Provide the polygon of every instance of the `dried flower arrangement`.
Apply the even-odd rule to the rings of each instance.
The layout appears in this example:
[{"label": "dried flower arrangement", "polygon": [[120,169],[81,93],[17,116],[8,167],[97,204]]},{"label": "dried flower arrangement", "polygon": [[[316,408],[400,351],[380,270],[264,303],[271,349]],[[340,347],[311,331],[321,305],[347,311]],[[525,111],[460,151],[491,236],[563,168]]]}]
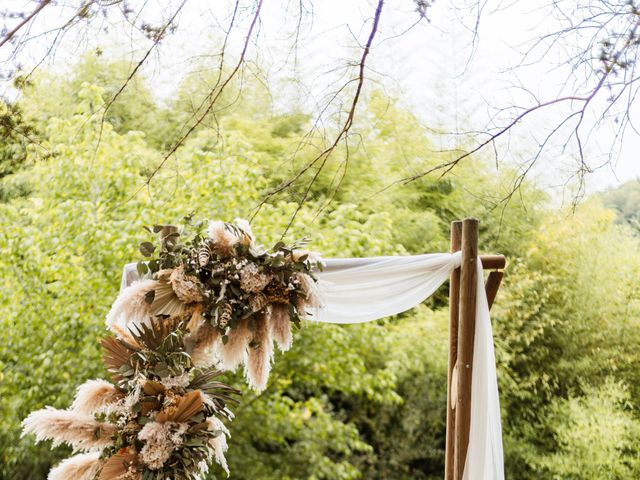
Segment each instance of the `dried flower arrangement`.
[{"label": "dried flower arrangement", "polygon": [[[291,347],[291,326],[299,324],[307,309],[317,307],[319,302],[313,270],[322,267],[320,258],[299,248],[301,243],[289,247],[279,241],[270,251],[257,247],[247,222],[237,220],[235,224],[211,221],[206,236],[202,232],[205,224],[188,219],[181,233],[175,226],[157,226],[147,230],[160,235],[159,249],[150,242],[141,243],[140,251],[148,259],[137,266],[142,278],[122,291],[107,316],[107,325],[114,334],[103,340],[104,362],[114,381],[91,380],[79,387],[73,405],[65,411],[49,407],[32,413],[23,421],[24,434],[35,433],[38,441],[52,438],[54,446],[64,442],[82,452],[62,462],[49,473],[49,480],[126,480],[201,479],[212,460],[228,471],[225,458],[228,432],[222,421],[234,418],[227,406],[239,391],[216,380],[219,374],[243,364],[249,385],[259,391],[266,387],[275,343],[284,351]],[[187,242],[181,242],[189,230],[194,230]]]}]

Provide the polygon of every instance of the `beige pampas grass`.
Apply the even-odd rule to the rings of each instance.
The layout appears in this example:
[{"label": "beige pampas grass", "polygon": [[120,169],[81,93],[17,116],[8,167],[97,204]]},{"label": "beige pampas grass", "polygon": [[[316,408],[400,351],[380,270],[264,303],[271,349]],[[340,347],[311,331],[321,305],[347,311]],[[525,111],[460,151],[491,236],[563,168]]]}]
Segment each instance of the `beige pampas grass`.
[{"label": "beige pampas grass", "polygon": [[220,465],[229,477],[230,474],[225,456],[225,452],[228,450],[227,437],[231,435],[225,425],[216,417],[209,417],[207,420],[208,426],[208,430],[221,432],[217,436],[209,441],[210,446],[213,448],[214,458],[216,462]]},{"label": "beige pampas grass", "polygon": [[216,345],[220,337],[220,333],[219,329],[212,326],[208,323],[205,323],[199,328],[195,345],[192,352],[192,359],[194,366],[201,367],[207,367],[215,363],[215,357]]},{"label": "beige pampas grass", "polygon": [[78,387],[76,396],[72,405],[71,410],[81,413],[92,414],[99,411],[108,409],[108,407],[114,404],[124,397],[123,393],[117,390],[114,385],[103,380],[90,380]]},{"label": "beige pampas grass", "polygon": [[300,288],[305,292],[305,297],[302,302],[303,303],[295,306],[304,312],[305,307],[315,309],[321,307],[321,298],[317,283],[309,275],[297,273],[295,279],[300,284]]},{"label": "beige pampas grass", "polygon": [[282,352],[288,351],[291,347],[292,343],[292,336],[291,323],[287,307],[286,305],[278,304],[273,304],[271,310],[270,321],[271,333],[273,338]]},{"label": "beige pampas grass", "polygon": [[266,387],[271,367],[271,363],[273,352],[273,344],[269,328],[268,315],[265,311],[256,315],[256,325],[252,340],[253,345],[248,349],[247,360],[245,366],[245,374],[248,384],[258,392],[263,391]]},{"label": "beige pampas grass", "polygon": [[224,222],[220,221],[214,221],[209,223],[208,234],[209,238],[213,241],[215,251],[223,256],[228,257],[234,255],[235,251],[235,246],[240,240],[233,232],[228,229]]},{"label": "beige pampas grass", "polygon": [[244,360],[248,344],[251,340],[252,334],[248,327],[248,320],[244,319],[239,321],[236,327],[230,330],[228,334],[228,340],[226,344],[221,344],[219,348],[219,355],[222,365],[225,370],[235,370]]},{"label": "beige pampas grass", "polygon": [[129,339],[128,328],[130,323],[142,323],[150,314],[150,304],[145,300],[146,295],[158,286],[158,282],[151,279],[143,279],[135,282],[120,292],[106,317],[106,323],[108,328],[115,333]]},{"label": "beige pampas grass", "polygon": [[103,463],[100,459],[100,452],[91,452],[93,453],[78,454],[63,461],[49,472],[47,480],[93,480],[99,471]]},{"label": "beige pampas grass", "polygon": [[116,429],[114,425],[96,421],[92,415],[68,410],[58,410],[50,407],[33,412],[22,422],[23,436],[32,433],[36,435],[37,441],[52,440],[54,447],[65,443],[78,450],[87,450],[102,449],[113,444],[111,438]]}]

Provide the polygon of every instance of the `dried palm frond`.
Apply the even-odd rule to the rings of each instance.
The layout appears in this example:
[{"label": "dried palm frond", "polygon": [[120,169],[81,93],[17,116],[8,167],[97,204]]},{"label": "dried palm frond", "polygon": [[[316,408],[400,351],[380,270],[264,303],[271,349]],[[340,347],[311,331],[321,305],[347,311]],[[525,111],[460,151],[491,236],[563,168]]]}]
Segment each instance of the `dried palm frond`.
[{"label": "dried palm frond", "polygon": [[162,394],[166,390],[162,383],[151,380],[147,380],[144,385],[143,388],[144,393],[148,395],[155,396]]},{"label": "dried palm frond", "polygon": [[117,372],[119,372],[122,367],[130,362],[131,355],[133,355],[139,349],[121,340],[114,337],[108,337],[101,340],[101,344],[103,348],[103,362],[113,377],[116,382],[120,377]]},{"label": "dried palm frond", "polygon": [[50,407],[33,412],[22,421],[23,435],[32,433],[36,435],[37,441],[52,440],[54,447],[65,443],[79,450],[87,450],[102,449],[113,444],[111,437],[116,432],[116,427],[112,424],[95,421],[93,415],[67,410],[58,410]]},{"label": "dried palm frond", "polygon": [[93,480],[99,471],[103,463],[100,459],[100,452],[91,452],[93,453],[79,454],[64,460],[49,472],[47,480]]},{"label": "dried palm frond", "polygon": [[177,296],[168,280],[160,280],[157,284],[152,304],[150,306],[150,313],[155,316],[173,316],[181,314],[185,310],[186,306]]},{"label": "dried palm frond", "polygon": [[222,367],[226,370],[235,370],[243,361],[250,341],[252,337],[252,333],[249,329],[248,324],[248,319],[243,319],[238,322],[237,326],[229,331],[227,335],[228,341],[224,344],[220,345],[218,353],[221,359]]},{"label": "dried palm frond", "polygon": [[180,317],[175,317],[171,318],[153,318],[148,324],[132,325],[130,329],[132,336],[141,347],[151,350],[157,350],[169,336],[174,335],[176,331],[184,327],[185,323],[184,319]]},{"label": "dried palm frond", "polygon": [[215,369],[210,369],[210,370],[202,372],[195,376],[189,385],[189,388],[199,390],[206,394],[205,401],[209,404],[214,406],[218,412],[226,415],[226,403],[238,404],[238,400],[233,395],[240,395],[241,391],[226,384],[215,380],[225,372]]},{"label": "dried palm frond", "polygon": [[91,414],[100,411],[113,404],[125,396],[123,393],[110,383],[103,380],[90,380],[78,387],[76,396],[70,409],[82,413]]},{"label": "dried palm frond", "polygon": [[202,394],[199,390],[195,390],[186,394],[185,396],[179,398],[175,406],[169,408],[168,411],[161,411],[156,417],[156,421],[161,423],[169,421],[178,423],[187,422],[197,413],[202,410],[204,404],[203,401]]},{"label": "dried palm frond", "polygon": [[271,309],[270,320],[271,333],[280,350],[283,352],[289,350],[292,344],[292,338],[291,323],[287,306],[279,304],[274,304]]},{"label": "dried palm frond", "polygon": [[262,313],[257,315],[256,327],[251,342],[245,367],[245,374],[247,381],[252,388],[259,392],[263,391],[266,387],[271,367],[271,361],[273,353],[273,344],[270,332],[267,313]]},{"label": "dried palm frond", "polygon": [[137,454],[125,451],[123,452],[119,452],[107,459],[102,468],[98,480],[135,480],[141,477],[138,466],[138,458]]}]

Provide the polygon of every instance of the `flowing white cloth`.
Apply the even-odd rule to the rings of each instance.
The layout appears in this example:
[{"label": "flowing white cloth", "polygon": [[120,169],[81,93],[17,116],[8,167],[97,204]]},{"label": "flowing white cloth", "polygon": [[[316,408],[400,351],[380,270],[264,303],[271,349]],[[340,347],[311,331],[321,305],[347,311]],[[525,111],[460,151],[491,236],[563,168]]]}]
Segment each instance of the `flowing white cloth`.
[{"label": "flowing white cloth", "polygon": [[[317,322],[347,324],[367,322],[403,312],[419,304],[432,294],[447,280],[454,269],[460,266],[461,252],[450,254],[431,254],[411,256],[334,259],[325,259],[325,271],[317,273],[323,305],[310,319]],[[498,388],[492,332],[488,304],[484,288],[481,262],[478,258],[475,335],[473,362],[470,438],[463,480],[504,480],[502,439]],[[121,287],[125,288],[138,278],[135,264],[127,264],[124,270]]]}]

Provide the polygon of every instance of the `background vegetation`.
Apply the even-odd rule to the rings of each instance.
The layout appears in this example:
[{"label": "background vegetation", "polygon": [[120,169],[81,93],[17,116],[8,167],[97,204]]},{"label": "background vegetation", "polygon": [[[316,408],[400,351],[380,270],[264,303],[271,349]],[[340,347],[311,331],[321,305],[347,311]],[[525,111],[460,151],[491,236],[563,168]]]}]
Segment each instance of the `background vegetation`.
[{"label": "background vegetation", "polygon": [[[118,290],[122,265],[138,258],[137,245],[144,236],[141,225],[174,222],[194,210],[201,217],[225,219],[249,215],[267,192],[297,169],[289,160],[309,119],[302,112],[274,112],[265,86],[247,84],[235,106],[204,123],[147,187],[143,181],[159,162],[207,78],[189,78],[169,103],[159,106],[142,81],[129,88],[103,118],[101,107],[126,76],[127,66],[90,57],[66,75],[42,74],[21,85],[18,102],[0,105],[0,347],[0,479],[44,479],[49,468],[68,453],[20,436],[20,421],[32,410],[47,405],[67,407],[76,386],[86,379],[105,376],[96,339],[105,332],[103,320]],[[507,275],[493,312],[505,437],[507,479],[634,479],[640,477],[640,352],[640,244],[636,210],[637,184],[585,202],[574,212],[554,209],[543,192],[525,184],[511,203],[498,203],[513,173],[478,160],[469,161],[448,175],[385,190],[389,181],[442,162],[442,154],[428,154],[429,134],[415,118],[379,93],[370,96],[358,128],[363,142],[350,152],[348,168],[336,195],[344,164],[335,164],[324,170],[289,233],[290,239],[310,236],[313,248],[328,257],[419,253],[448,250],[448,222],[469,215],[481,219],[481,248],[508,255]],[[278,357],[268,389],[259,396],[247,391],[233,424],[229,459],[233,479],[421,480],[442,478],[445,424],[447,310],[445,292],[398,318],[357,326],[307,325],[297,333],[293,350]],[[291,217],[301,191],[263,205],[253,225],[263,244],[277,240]],[[314,139],[308,140],[298,161],[314,155]],[[241,386],[240,374],[228,379]],[[218,470],[209,478],[224,478]]]}]

